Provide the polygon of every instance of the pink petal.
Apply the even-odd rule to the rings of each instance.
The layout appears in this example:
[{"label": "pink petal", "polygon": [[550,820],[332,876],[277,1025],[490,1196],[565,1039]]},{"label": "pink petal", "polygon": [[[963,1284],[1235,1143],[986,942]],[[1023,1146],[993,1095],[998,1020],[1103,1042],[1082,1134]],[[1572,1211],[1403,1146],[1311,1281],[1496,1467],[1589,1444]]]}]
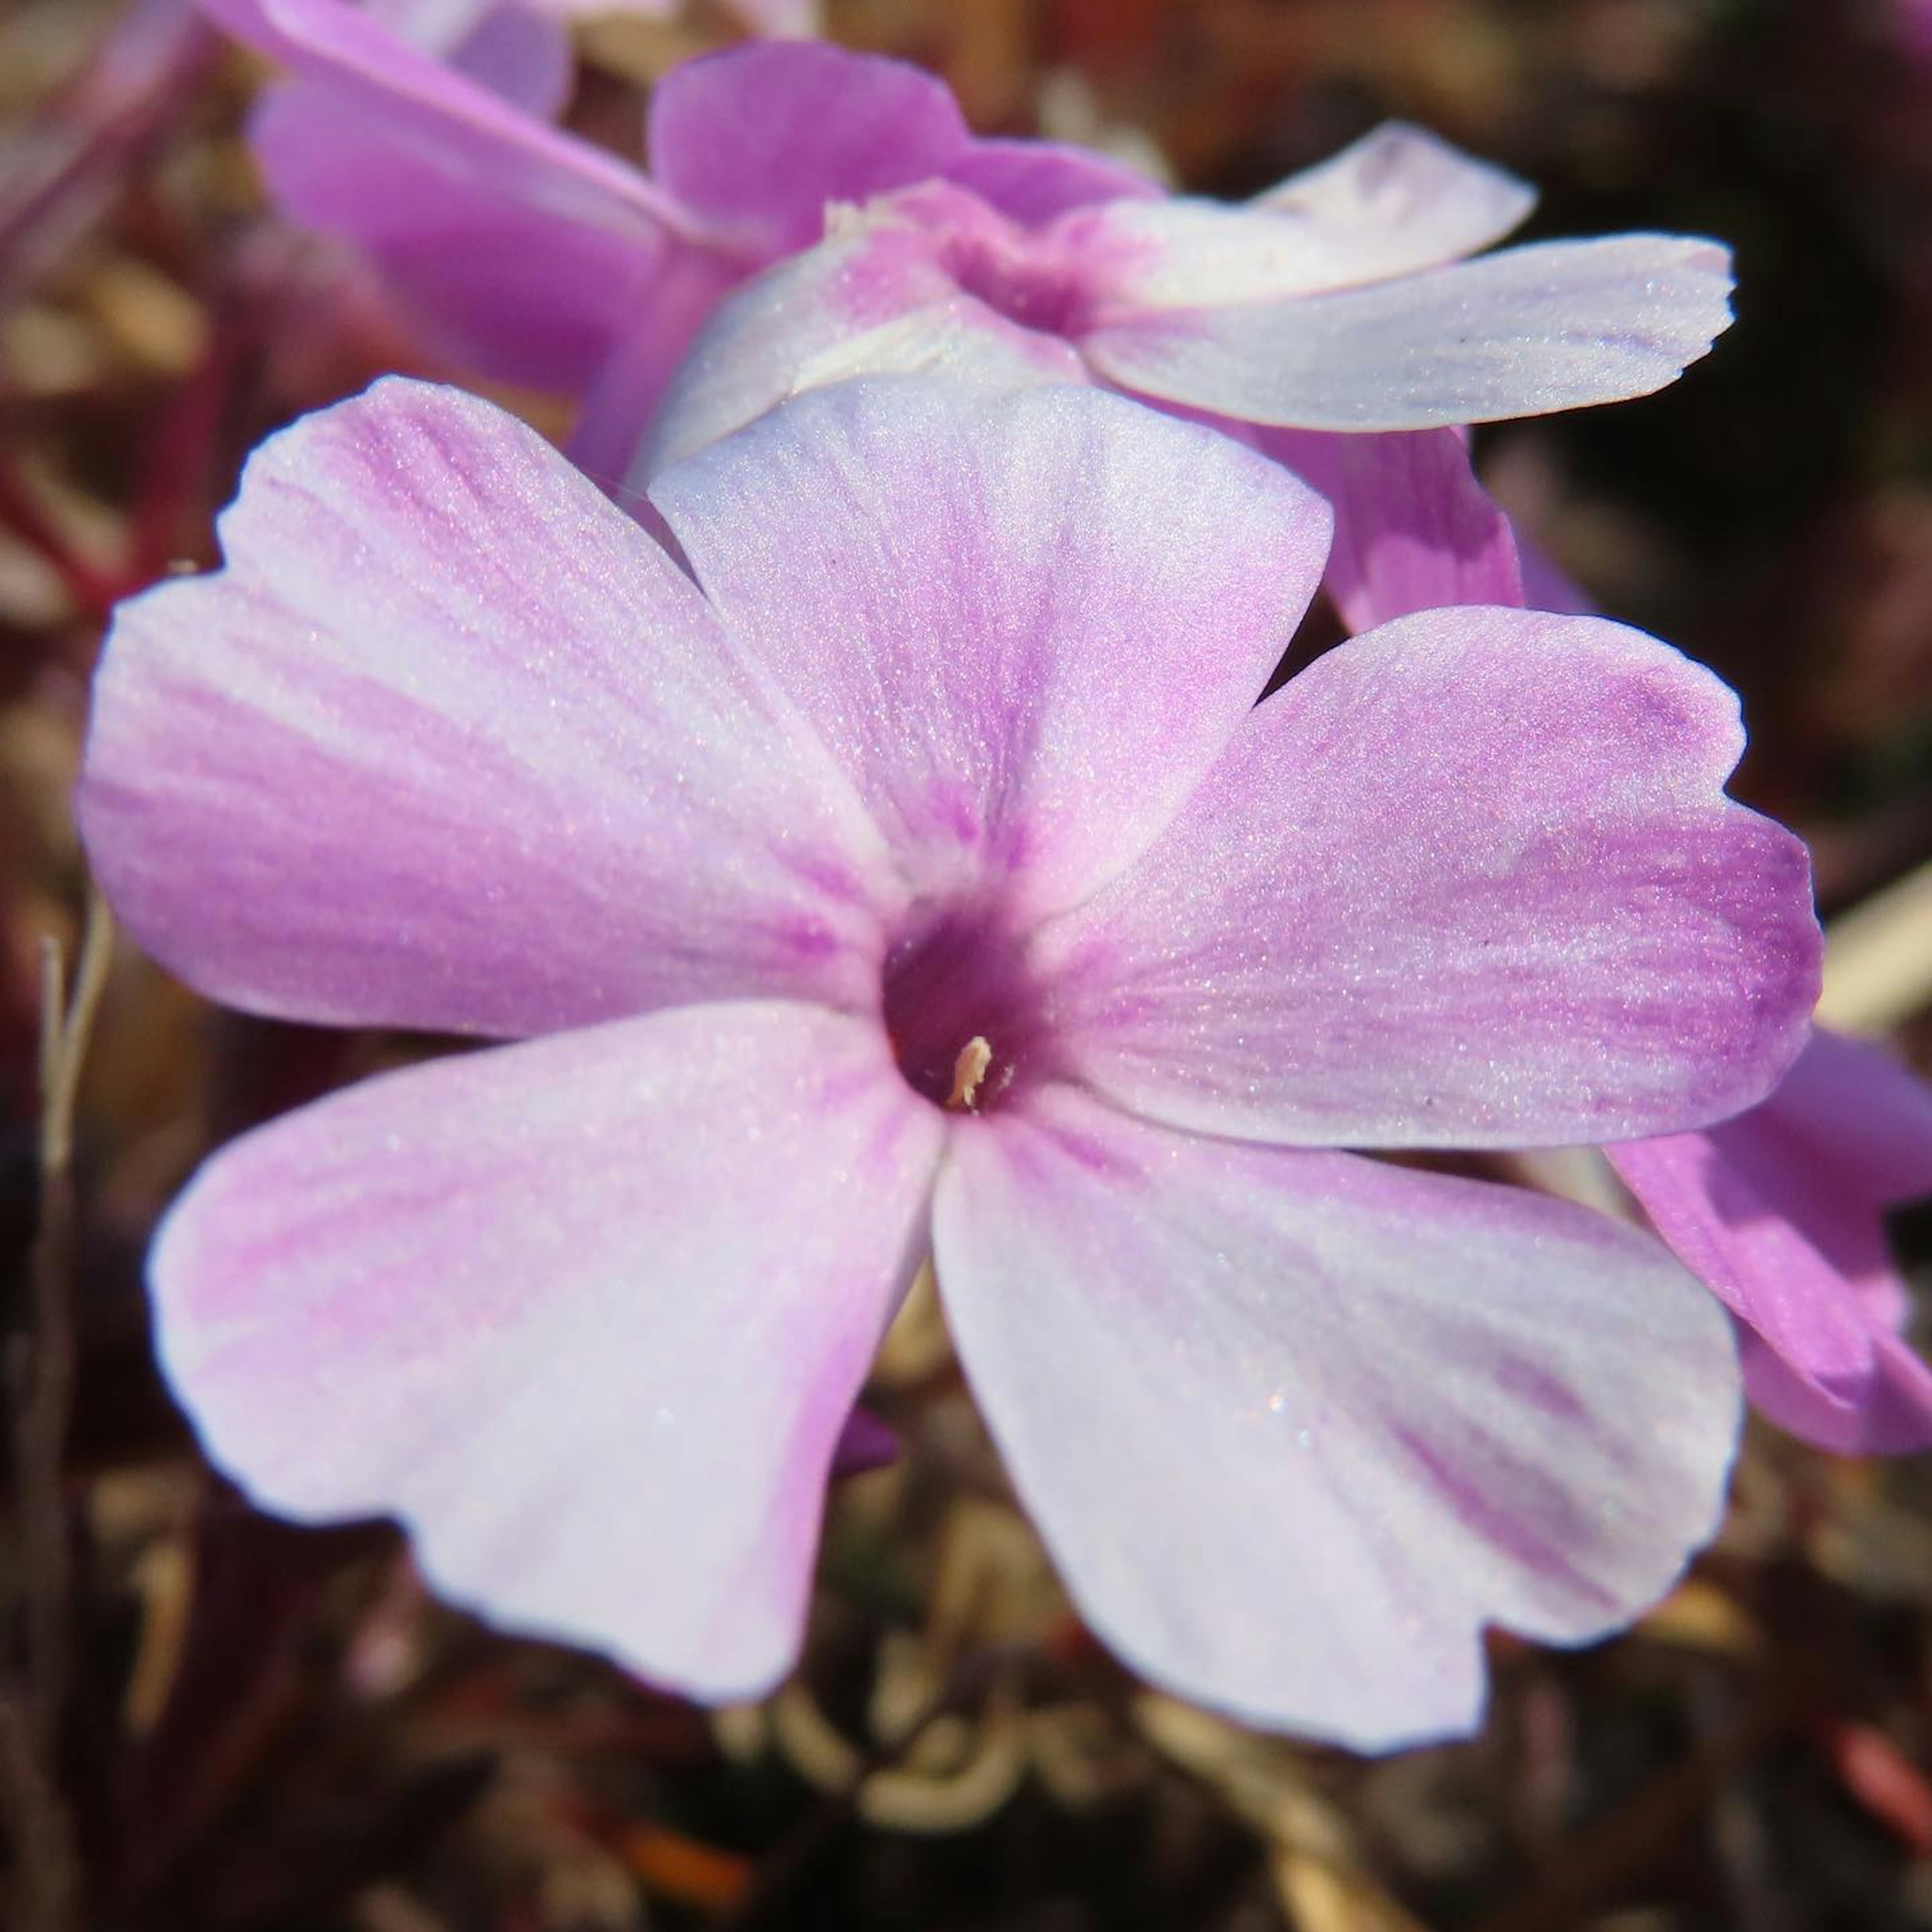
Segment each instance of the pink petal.
[{"label": "pink petal", "polygon": [[1522,580],[1522,599],[1527,608],[1544,611],[1580,615],[1597,615],[1597,607],[1591,596],[1534,542],[1518,531],[1515,538]]},{"label": "pink petal", "polygon": [[1326,511],[1286,471],[1212,432],[1091,390],[1052,387],[990,398],[943,383],[882,380],[816,390],[660,478],[652,493],[705,590],[734,630],[762,655],[849,773],[890,841],[911,892],[938,896],[990,885],[1014,917],[1075,901],[1129,863],[1158,833],[1239,724],[1313,594],[1328,537]]},{"label": "pink petal", "polygon": [[948,165],[946,178],[979,196],[1010,219],[1032,226],[1042,225],[1072,209],[1118,200],[1155,200],[1164,196],[1161,186],[1126,164],[1091,150],[1048,141],[1022,139],[976,140],[962,158]]},{"label": "pink petal", "polygon": [[1606,1149],[1612,1162],[1664,1238],[1756,1337],[1745,1357],[1754,1401],[1762,1388],[1768,1413],[1805,1438],[1849,1453],[1893,1453],[1932,1445],[1932,1376],[1895,1338],[1909,1303],[1891,1252],[1882,1217],[1886,1208],[1932,1194],[1932,1091],[1884,1054],[1842,1036],[1819,1030],[1781,1084],[1760,1106],[1708,1130]]},{"label": "pink petal", "polygon": [[[1132,308],[1126,297],[1106,324],[1082,336],[1082,352],[1099,373],[1127,389],[1249,422],[1352,432],[1412,430],[1533,415],[1643,395],[1666,385],[1705,352],[1730,321],[1728,256],[1717,244],[1691,238],[1637,235],[1590,242],[1541,243],[1342,293],[1216,302],[1210,279],[1198,307]],[[1144,210],[1108,211],[1111,224],[1142,222]],[[1164,300],[1179,300],[1178,281]]]},{"label": "pink petal", "polygon": [[1356,436],[1282,430],[1263,433],[1259,446],[1319,490],[1336,512],[1336,532],[1325,586],[1348,628],[1357,632],[1418,611],[1467,604],[1520,606],[1526,602],[1516,542],[1508,520],[1473,476],[1466,440],[1453,428]]},{"label": "pink petal", "polygon": [[848,1416],[835,1448],[830,1473],[835,1478],[856,1475],[892,1465],[904,1450],[902,1439],[891,1426],[862,1407],[855,1407]]},{"label": "pink petal", "polygon": [[540,0],[362,0],[362,10],[400,39],[454,66],[513,106],[543,120],[556,118],[567,103],[574,78],[574,56],[565,10]]},{"label": "pink petal", "polygon": [[1473,1147],[1579,1144],[1719,1119],[1762,1097],[1800,1049],[1817,987],[1820,942],[1802,844],[1721,794],[1743,742],[1733,695],[1709,674],[1648,637],[1605,621],[1472,607],[1404,618],[1328,652],[1261,708],[1147,858],[1042,938],[1040,970],[1058,976],[1055,1022],[1070,1070],[1131,1108],[1196,1130],[1319,1145]]},{"label": "pink petal", "polygon": [[1892,1455],[1916,1452],[1932,1446],[1932,1370],[1897,1336],[1882,1332],[1874,1335],[1870,1366],[1854,1397],[1835,1398],[1795,1369],[1772,1346],[1748,1328],[1741,1328],[1738,1342],[1747,1393],[1753,1407],[1778,1427],[1815,1447],[1841,1455]]},{"label": "pink petal", "polygon": [[1180,197],[1109,209],[1103,230],[1124,260],[1112,293],[1126,313],[1187,309],[1297,297],[1385,280],[1449,262],[1488,245],[1518,224],[1534,203],[1534,190],[1513,176],[1469,158],[1420,130],[1390,123],[1325,164],[1244,205]]},{"label": "pink petal", "polygon": [[941,175],[967,152],[970,139],[957,104],[941,81],[907,63],[814,42],[755,42],[680,64],[666,74],[652,94],[647,145],[654,176],[666,192],[706,221],[733,232],[765,256],[810,247],[824,236],[826,203],[862,202],[879,193]]},{"label": "pink petal", "polygon": [[865,374],[919,374],[992,391],[1088,380],[1077,351],[1060,337],[1018,326],[964,293],[940,260],[940,240],[920,230],[890,222],[844,233],[766,272],[717,308],[665,387],[662,404],[623,472],[626,488],[642,491],[658,474],[747,424],[791,395]]},{"label": "pink petal", "polygon": [[926,1244],[926,1204],[944,1124],[898,1082],[875,1027],[800,1006],[688,1008],[415,1069],[370,1082],[258,1131],[214,1157],[166,1218],[150,1263],[162,1361],[214,1458],[268,1509],[308,1522],[391,1514],[404,1521],[431,1582],[453,1600],[512,1628],[604,1649],[660,1683],[712,1698],[757,1695],[783,1674],[796,1650],[828,1466],[884,1328]]},{"label": "pink petal", "polygon": [[242,40],[293,69],[297,79],[265,98],[253,126],[255,151],[278,206],[296,221],[356,242],[376,260],[441,349],[502,380],[573,388],[583,386],[622,332],[650,325],[652,280],[668,250],[710,246],[709,238],[634,169],[500,99],[482,86],[409,46],[343,0],[203,0],[204,10]]},{"label": "pink petal", "polygon": [[506,1],[486,10],[483,19],[445,55],[456,68],[508,104],[542,120],[555,120],[568,104],[575,76],[574,50],[566,20],[542,7]]},{"label": "pink petal", "polygon": [[862,1004],[877,998],[878,917],[868,894],[898,904],[874,832],[824,754],[663,553],[542,440],[498,410],[454,391],[392,380],[272,439],[255,454],[220,528],[228,566],[214,576],[165,585],[122,607],[98,679],[79,806],[94,868],[136,939],[172,969],[224,1002],[310,1021],[520,1034],[695,998],[782,992]]},{"label": "pink petal", "polygon": [[586,388],[566,448],[573,464],[634,509],[649,479],[640,457],[649,430],[705,322],[741,278],[734,265],[718,255],[691,248],[666,250],[652,284],[650,327],[626,330]]},{"label": "pink petal", "polygon": [[1654,1244],[1610,1219],[1526,1192],[1387,1167],[1352,1157],[1203,1142],[1131,1120],[1064,1088],[1028,1110],[962,1124],[934,1201],[936,1265],[960,1355],[1015,1483],[1088,1620],[1129,1662],[1176,1691],[1250,1720],[1376,1750],[1471,1730],[1484,1696],[1479,1630],[1492,1621],[1546,1641],[1582,1643],[1619,1627],[1663,1592],[1717,1523],[1737,1419],[1737,1382],[1727,1325],[1708,1296]]},{"label": "pink petal", "polygon": [[1307,244],[1309,258],[1323,260],[1330,287],[1378,280],[1451,261],[1487,248],[1519,226],[1535,204],[1534,188],[1504,170],[1467,156],[1426,130],[1397,122],[1378,127],[1324,164],[1294,175],[1255,199],[1248,206],[1292,219]]},{"label": "pink petal", "polygon": [[[672,20],[680,9],[681,0],[524,0],[523,3],[556,17],[570,20],[624,16],[656,20]],[[747,14],[748,8],[741,3],[737,10]],[[783,10],[781,6],[771,9],[775,14]]]}]

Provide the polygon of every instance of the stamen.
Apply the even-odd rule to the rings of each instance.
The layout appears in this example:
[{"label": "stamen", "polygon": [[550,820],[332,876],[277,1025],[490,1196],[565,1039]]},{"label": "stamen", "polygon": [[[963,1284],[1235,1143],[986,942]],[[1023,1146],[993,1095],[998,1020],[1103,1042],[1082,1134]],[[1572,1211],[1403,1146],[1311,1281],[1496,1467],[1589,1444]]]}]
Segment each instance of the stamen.
[{"label": "stamen", "polygon": [[956,1060],[951,1090],[944,1105],[949,1108],[973,1109],[976,1094],[992,1062],[992,1052],[986,1039],[976,1035],[961,1049]]}]

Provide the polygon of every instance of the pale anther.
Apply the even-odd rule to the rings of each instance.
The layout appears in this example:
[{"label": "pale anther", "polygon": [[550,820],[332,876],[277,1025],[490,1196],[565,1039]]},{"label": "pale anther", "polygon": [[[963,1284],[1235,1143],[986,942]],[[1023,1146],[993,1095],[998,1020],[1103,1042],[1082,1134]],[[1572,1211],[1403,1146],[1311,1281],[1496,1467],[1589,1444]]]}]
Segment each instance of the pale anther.
[{"label": "pale anther", "polygon": [[992,1061],[992,1051],[986,1038],[975,1035],[960,1051],[955,1064],[951,1090],[945,1104],[948,1108],[973,1108],[976,1096]]}]

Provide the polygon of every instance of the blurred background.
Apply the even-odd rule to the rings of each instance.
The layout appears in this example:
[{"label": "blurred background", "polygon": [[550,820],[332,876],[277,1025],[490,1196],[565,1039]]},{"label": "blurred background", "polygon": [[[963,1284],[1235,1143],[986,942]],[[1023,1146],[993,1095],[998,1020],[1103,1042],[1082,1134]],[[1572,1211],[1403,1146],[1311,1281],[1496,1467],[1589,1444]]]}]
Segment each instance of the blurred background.
[{"label": "blurred background", "polygon": [[[9,1925],[229,1932],[590,1932],[650,1926],[1345,1932],[1633,1932],[1932,1927],[1932,1484],[1925,1464],[1837,1461],[1753,1428],[1724,1535],[1676,1594],[1629,1636],[1577,1655],[1496,1642],[1492,1714],[1480,1739],[1374,1762],[1252,1736],[1135,1683],[1083,1631],[1004,1484],[931,1309],[914,1305],[890,1339],[874,1393],[903,1453],[835,1492],[812,1640],[798,1679],[766,1706],[712,1715],[653,1695],[593,1660],[497,1637],[428,1600],[388,1532],[299,1532],[254,1516],[206,1472],[151,1366],[139,1264],[155,1214],[210,1145],[422,1043],[324,1034],[214,1012],[125,951],[96,950],[83,979],[93,1040],[78,1085],[57,1051],[50,1150],[40,1087],[48,943],[71,974],[86,892],[69,805],[92,662],[113,600],[172,570],[212,562],[212,519],[262,434],[394,368],[434,374],[355,262],[265,212],[238,128],[260,72],[173,0],[0,0],[0,1307],[13,1478],[0,1575],[0,1828]],[[1242,196],[1401,115],[1540,184],[1532,237],[1652,228],[1708,232],[1737,250],[1738,324],[1683,381],[1648,401],[1483,432],[1478,458],[1491,489],[1602,605],[1706,658],[1742,690],[1754,745],[1737,790],[1810,838],[1826,914],[1840,916],[1837,1010],[1932,1065],[1932,5],[1868,0],[830,0],[827,31],[940,71],[982,130],[1053,134],[1112,148],[1192,191]],[[668,20],[589,22],[571,124],[633,155],[652,76],[734,30],[726,9],[695,5]],[[1932,1213],[1906,1211],[1895,1230],[1908,1264],[1932,1258]],[[551,431],[567,419],[550,399],[495,393]]]}]

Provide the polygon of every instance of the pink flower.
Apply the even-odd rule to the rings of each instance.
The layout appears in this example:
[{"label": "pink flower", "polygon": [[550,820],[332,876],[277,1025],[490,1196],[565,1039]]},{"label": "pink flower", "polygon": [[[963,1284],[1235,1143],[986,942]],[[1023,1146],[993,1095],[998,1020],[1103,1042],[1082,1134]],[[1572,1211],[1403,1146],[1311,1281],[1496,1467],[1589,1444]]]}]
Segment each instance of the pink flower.
[{"label": "pink flower", "polygon": [[1156,193],[1152,184],[1100,157],[1045,142],[975,140],[942,84],[904,64],[806,42],[754,44],[681,65],[653,90],[648,131],[652,177],[530,112],[535,88],[508,101],[341,0],[202,0],[204,10],[235,35],[292,69],[293,78],[265,97],[252,127],[256,154],[274,200],[296,221],[356,243],[371,257],[442,352],[484,376],[586,395],[590,437],[580,452],[594,469],[625,457],[693,332],[724,292],[768,263],[819,239],[826,202],[853,201],[928,178],[961,181],[1019,220],[1042,218],[1087,199]]},{"label": "pink flower", "polygon": [[1537,244],[1464,261],[1520,222],[1533,199],[1524,184],[1413,129],[1391,124],[1318,167],[1239,207],[1192,200],[1109,201],[1072,208],[1043,223],[1019,223],[956,182],[928,182],[833,214],[825,242],[772,269],[724,303],[697,337],[626,480],[634,484],[804,387],[860,374],[956,368],[983,382],[1092,382],[1242,429],[1349,433],[1434,430],[1637,397],[1670,382],[1728,326],[1728,255],[1710,241],[1655,234]]},{"label": "pink flower", "polygon": [[226,568],[124,606],[101,668],[79,808],[92,862],[132,932],[164,963],[219,999],[300,1019],[523,1039],[376,1079],[254,1133],[214,1156],[166,1220],[151,1264],[162,1357],[214,1455],[267,1506],[304,1520],[393,1513],[442,1591],[508,1624],[603,1648],[653,1679],[712,1699],[760,1692],[796,1654],[827,1466],[886,1322],[930,1252],[962,1360],[1016,1483],[1094,1627],[1152,1677],[1242,1716],[1372,1748],[1467,1729],[1478,1717],[1486,1623],[1567,1644],[1613,1629],[1664,1589],[1720,1510],[1738,1396],[1729,1322],[1648,1235],[1544,1196],[1330,1150],[1562,1144],[1690,1130],[1753,1103],[1798,1050],[1819,956],[1803,848],[1721,791],[1742,742],[1732,694],[1666,646],[1606,621],[1489,609],[1425,614],[1347,644],[1255,706],[1323,566],[1326,512],[1288,472],[1214,433],[1084,388],[982,398],[886,380],[816,392],[660,478],[653,494],[692,577],[530,432],[477,400],[399,380],[295,426],[256,454],[222,526]]},{"label": "pink flower", "polygon": [[1702,1132],[1679,1134],[1608,1150],[1613,1165],[1664,1238],[1739,1318],[1746,1387],[1754,1405],[1780,1426],[1814,1444],[1843,1454],[1898,1454],[1932,1447],[1932,1371],[1900,1337],[1910,1304],[1887,1240],[1884,1210],[1932,1194],[1932,1091],[1883,1053],[1821,1030],[1774,1092],[1755,1108]]}]

